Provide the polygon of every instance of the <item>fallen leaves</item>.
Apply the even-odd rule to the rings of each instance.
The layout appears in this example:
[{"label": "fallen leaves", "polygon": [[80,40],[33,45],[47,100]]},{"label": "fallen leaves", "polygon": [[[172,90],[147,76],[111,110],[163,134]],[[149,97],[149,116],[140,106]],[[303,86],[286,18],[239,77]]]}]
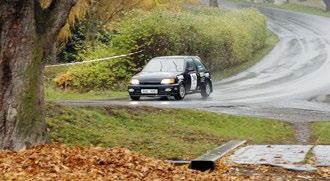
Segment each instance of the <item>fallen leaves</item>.
[{"label": "fallen leaves", "polygon": [[137,153],[134,153],[126,149],[116,148],[108,149],[95,147],[91,148],[75,147],[70,147],[63,145],[44,145],[35,147],[31,149],[19,152],[7,152],[9,151],[0,152],[0,179],[11,180],[99,180],[215,180],[224,179],[226,175],[219,175],[199,172],[190,170],[186,167],[175,167],[168,162],[147,157]]},{"label": "fallen leaves", "polygon": [[[222,161],[217,164],[217,169],[213,172],[202,172],[190,170],[187,166],[177,167],[166,161],[150,158],[143,155],[120,148],[113,148],[109,149],[105,148],[93,147],[88,148],[82,147],[71,147],[56,144],[54,145],[47,145],[37,146],[30,149],[18,152],[14,152],[4,151],[0,152],[0,180],[94,180],[151,180],[155,181],[170,180],[197,180],[201,181],[224,180],[259,180],[265,178],[268,180],[276,180],[278,175],[284,174],[285,176],[295,174],[292,172],[287,172],[269,167],[263,166],[242,166],[229,164]],[[314,175],[297,175],[300,177],[288,177],[291,178],[313,178]],[[320,175],[328,176],[328,170],[324,170]]]}]

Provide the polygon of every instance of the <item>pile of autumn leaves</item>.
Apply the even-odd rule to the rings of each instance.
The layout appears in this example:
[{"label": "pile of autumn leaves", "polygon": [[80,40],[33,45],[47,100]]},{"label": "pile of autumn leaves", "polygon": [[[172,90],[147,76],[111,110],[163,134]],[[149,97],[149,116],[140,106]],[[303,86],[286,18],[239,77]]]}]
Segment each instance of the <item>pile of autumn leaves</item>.
[{"label": "pile of autumn leaves", "polygon": [[266,166],[243,166],[227,164],[220,161],[217,165],[217,169],[212,172],[202,172],[190,170],[187,166],[176,167],[168,162],[147,157],[137,153],[132,152],[126,149],[116,148],[109,149],[96,147],[87,148],[81,147],[70,147],[63,145],[58,145],[48,145],[38,146],[31,149],[15,152],[4,151],[0,152],[0,180],[95,180],[122,180],[126,181],[135,180],[196,180],[200,181],[225,180],[299,180],[303,179],[307,180],[315,178],[329,178],[330,169],[324,170],[319,173],[305,173],[291,172]]},{"label": "pile of autumn leaves", "polygon": [[94,148],[73,147],[69,147],[62,145],[46,145],[35,147],[31,149],[18,152],[0,152],[0,180],[26,180],[30,179],[37,180],[222,180],[227,177],[225,175],[205,173],[190,170],[186,167],[176,167],[165,161],[153,159],[130,151],[125,149],[115,148],[110,149],[93,147]]}]

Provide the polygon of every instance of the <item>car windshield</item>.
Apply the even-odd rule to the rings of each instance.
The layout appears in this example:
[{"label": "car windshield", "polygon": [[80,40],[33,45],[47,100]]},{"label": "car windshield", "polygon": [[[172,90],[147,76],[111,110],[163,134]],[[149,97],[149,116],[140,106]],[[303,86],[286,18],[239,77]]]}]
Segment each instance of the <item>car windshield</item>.
[{"label": "car windshield", "polygon": [[184,66],[185,62],[183,58],[157,58],[153,59],[147,64],[143,70],[143,72],[183,72],[184,70]]}]

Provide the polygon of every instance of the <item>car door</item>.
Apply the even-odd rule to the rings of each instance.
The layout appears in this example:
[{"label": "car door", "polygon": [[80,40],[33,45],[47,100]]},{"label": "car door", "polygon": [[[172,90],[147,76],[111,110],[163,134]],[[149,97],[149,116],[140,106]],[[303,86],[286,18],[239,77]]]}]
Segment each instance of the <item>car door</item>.
[{"label": "car door", "polygon": [[198,82],[199,78],[196,65],[195,64],[192,58],[188,58],[187,60],[186,58],[186,62],[185,77],[186,85],[186,89],[188,92],[192,91],[196,91],[198,87]]},{"label": "car door", "polygon": [[209,73],[205,66],[203,65],[201,61],[198,57],[194,57],[194,62],[197,68],[197,70],[199,77],[200,78],[198,84],[199,82],[199,87],[204,84],[206,80],[209,76]]}]

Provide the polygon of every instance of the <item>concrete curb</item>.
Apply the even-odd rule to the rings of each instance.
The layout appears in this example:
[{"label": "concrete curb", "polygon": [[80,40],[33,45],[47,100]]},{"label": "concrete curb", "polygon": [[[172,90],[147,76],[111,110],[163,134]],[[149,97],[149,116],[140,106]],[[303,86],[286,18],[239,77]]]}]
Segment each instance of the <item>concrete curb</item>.
[{"label": "concrete curb", "polygon": [[196,159],[191,161],[189,168],[196,170],[205,171],[209,170],[213,170],[215,169],[217,160],[218,160],[231,151],[242,145],[246,143],[246,141],[237,140],[233,140],[221,146],[206,154],[201,156]]}]

